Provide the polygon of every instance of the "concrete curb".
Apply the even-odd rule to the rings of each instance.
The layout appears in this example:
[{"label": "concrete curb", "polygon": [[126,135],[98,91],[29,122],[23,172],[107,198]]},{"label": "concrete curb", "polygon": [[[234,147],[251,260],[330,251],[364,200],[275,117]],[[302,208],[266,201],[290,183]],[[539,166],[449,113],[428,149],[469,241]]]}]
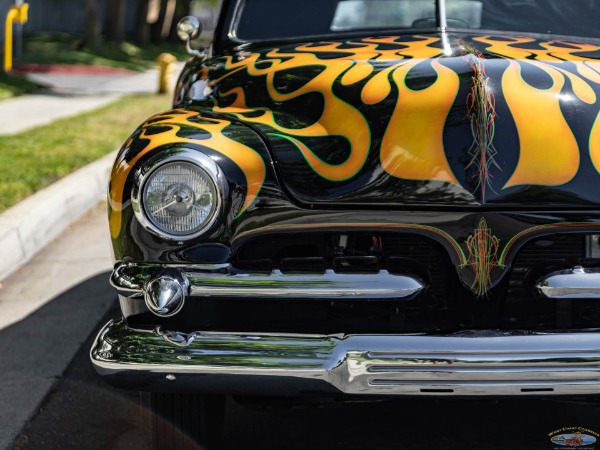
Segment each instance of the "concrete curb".
[{"label": "concrete curb", "polygon": [[4,279],[24,265],[39,251],[59,235],[68,227],[106,197],[109,173],[116,155],[115,151],[82,168],[26,199],[0,215],[0,281]]}]

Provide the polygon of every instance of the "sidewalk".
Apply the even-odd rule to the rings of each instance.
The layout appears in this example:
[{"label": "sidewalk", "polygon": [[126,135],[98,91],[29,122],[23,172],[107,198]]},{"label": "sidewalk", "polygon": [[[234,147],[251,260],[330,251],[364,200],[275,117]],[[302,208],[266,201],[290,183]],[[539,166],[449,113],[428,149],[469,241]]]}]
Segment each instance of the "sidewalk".
[{"label": "sidewalk", "polygon": [[[15,134],[37,126],[44,125],[61,118],[72,116],[104,106],[125,95],[157,92],[159,73],[157,69],[151,69],[143,73],[139,73],[126,70],[92,66],[43,66],[29,67],[29,72],[20,71],[29,79],[47,87],[32,95],[27,95],[0,101],[0,135]],[[175,72],[179,74],[183,63],[179,63]],[[175,84],[174,78],[171,85]]]},{"label": "sidewalk", "polygon": [[[109,172],[115,157],[115,151],[31,196],[0,215],[0,327],[4,340],[0,342],[7,365],[7,381],[0,392],[6,409],[0,412],[0,449],[8,449],[26,424],[38,411],[42,403],[89,334],[114,302],[113,298],[105,299],[80,287],[101,275],[100,280],[105,284],[112,265],[105,199]],[[64,67],[38,69],[28,73],[29,78],[48,87],[35,94],[0,101],[0,135],[14,134],[67,117],[104,106],[127,94],[156,92],[158,87],[158,70],[150,70],[144,73],[92,68],[64,71]],[[41,342],[38,335],[44,335],[44,324],[55,321],[57,314],[64,318],[64,328],[52,330],[53,338]],[[80,299],[65,306],[64,297],[74,289],[84,290],[79,295],[88,302],[80,305]],[[16,348],[28,348],[27,354],[15,354]],[[20,347],[10,343],[12,339],[18,339]],[[75,311],[77,324],[72,322]]]},{"label": "sidewalk", "polygon": [[[0,214],[0,283],[25,264],[37,253],[63,232],[70,225],[105,198],[109,171],[114,158],[114,153],[99,160],[61,180],[57,183],[35,194],[19,204]],[[142,73],[131,72],[122,69],[98,68],[93,67],[65,70],[64,66],[45,66],[28,72],[27,77],[49,87],[35,94],[0,101],[0,135],[13,134],[103,106],[127,94],[156,92],[158,88],[158,69],[152,69]],[[184,63],[179,63],[171,84],[173,85]]]},{"label": "sidewalk", "polygon": [[[98,321],[114,303],[114,298],[100,298],[96,288],[108,283],[107,274],[112,268],[111,252],[105,201],[109,172],[115,157],[115,151],[31,196],[0,215],[0,328],[3,338],[0,342],[8,377],[0,392],[4,409],[0,408],[0,449],[8,449],[27,423],[39,410],[44,400]],[[73,72],[65,73],[59,70],[29,72],[28,77],[49,87],[36,94],[0,101],[0,134],[13,134],[103,106],[126,94],[156,92],[158,85],[158,70],[151,70],[140,74],[127,71]],[[45,337],[46,326],[53,322],[52,339]],[[68,294],[77,290],[76,300]]]}]

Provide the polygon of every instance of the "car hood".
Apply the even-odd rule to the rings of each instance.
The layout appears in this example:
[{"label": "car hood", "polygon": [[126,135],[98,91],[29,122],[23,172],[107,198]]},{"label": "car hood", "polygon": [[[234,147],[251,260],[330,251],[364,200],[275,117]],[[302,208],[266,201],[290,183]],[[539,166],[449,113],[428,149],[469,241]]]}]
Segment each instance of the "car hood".
[{"label": "car hood", "polygon": [[596,44],[510,36],[424,34],[355,39],[348,41],[304,43],[265,49],[247,50],[208,62],[184,90],[189,102],[205,107],[209,103],[214,113],[230,115],[261,132],[267,142],[286,192],[298,202],[315,205],[408,205],[469,206],[588,207],[600,204],[600,191],[593,188],[600,180],[600,47]]}]

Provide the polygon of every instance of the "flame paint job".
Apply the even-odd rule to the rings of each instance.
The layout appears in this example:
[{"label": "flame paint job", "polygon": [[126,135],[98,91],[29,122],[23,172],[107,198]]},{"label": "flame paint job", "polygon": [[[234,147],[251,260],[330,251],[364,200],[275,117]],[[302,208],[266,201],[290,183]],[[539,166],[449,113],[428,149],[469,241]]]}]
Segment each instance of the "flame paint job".
[{"label": "flame paint job", "polygon": [[[588,52],[598,52],[598,45],[552,42],[537,42],[531,38],[515,38],[499,41],[492,38],[477,37],[473,40],[489,44],[488,51],[497,55],[515,59],[520,62],[512,61],[502,80],[503,91],[518,128],[521,154],[517,168],[505,187],[524,184],[557,185],[569,182],[577,173],[580,163],[580,149],[572,130],[562,112],[564,89],[567,82],[571,83],[573,95],[586,104],[594,104],[597,100],[597,86],[600,82],[599,62],[580,56]],[[546,89],[538,88],[522,79],[522,71],[529,64],[545,72],[552,80],[552,85]],[[540,45],[535,50],[521,47],[530,44]],[[595,157],[591,157],[596,165]]]},{"label": "flame paint job", "polygon": [[[414,90],[407,87],[405,81],[411,69],[430,58],[440,56],[440,49],[429,45],[439,42],[439,38],[419,37],[394,48],[396,37],[365,39],[351,47],[338,42],[314,46],[300,45],[291,52],[274,50],[262,55],[258,53],[244,55],[240,62],[234,63],[229,56],[224,65],[229,72],[213,82],[219,83],[242,70],[249,76],[265,76],[268,94],[273,102],[284,102],[298,98],[308,93],[320,93],[323,97],[323,110],[317,120],[301,128],[282,127],[278,124],[273,110],[260,108],[260,117],[249,117],[243,114],[255,109],[247,105],[245,88],[239,86],[222,93],[223,97],[236,97],[227,107],[214,106],[214,111],[236,115],[239,119],[271,127],[297,147],[313,170],[322,177],[331,181],[345,181],[356,175],[366,162],[371,146],[371,130],[365,118],[349,101],[345,101],[333,92],[337,79],[342,86],[364,85],[361,90],[361,98],[367,105],[376,105],[384,101],[392,90],[391,77],[403,101],[397,103],[381,145],[381,163],[384,170],[393,176],[410,179],[430,179],[457,183],[443,153],[442,134],[445,121],[459,84],[457,75],[434,59],[430,62],[438,77],[428,89]],[[330,164],[320,158],[297,137],[341,136],[350,143],[350,155],[341,164]],[[320,67],[322,71],[299,88],[284,94],[277,89],[276,76],[283,72],[304,67]],[[321,59],[323,55],[337,55],[334,59]],[[384,70],[376,70],[377,65],[385,66]],[[385,49],[385,45],[391,45],[392,49]],[[374,73],[367,83],[363,82]],[[270,64],[264,64],[266,58]]]},{"label": "flame paint job", "polygon": [[[440,244],[447,252],[463,285],[477,297],[488,296],[500,283],[521,246],[530,239],[559,232],[600,232],[600,192],[588,188],[600,179],[600,47],[593,45],[508,37],[476,36],[450,36],[450,53],[437,35],[383,37],[248,49],[202,62],[190,61],[180,79],[175,96],[175,109],[152,117],[136,131],[122,149],[113,170],[110,192],[111,226],[117,259],[189,262],[196,247],[214,241],[231,248],[231,254],[248,238],[278,233],[335,231],[402,232],[422,235]],[[227,213],[226,224],[213,234],[185,244],[156,242],[134,220],[129,200],[130,182],[141,162],[155,154],[183,147],[198,149],[219,161],[238,199]],[[539,213],[518,212],[533,205]]]},{"label": "flame paint job", "polygon": [[[274,157],[292,195],[302,203],[370,204],[373,192],[378,190],[388,204],[451,203],[465,205],[512,204],[514,198],[532,205],[575,203],[600,203],[600,198],[583,189],[583,177],[598,175],[600,153],[598,120],[600,83],[600,49],[597,45],[494,36],[450,36],[450,54],[437,36],[396,36],[298,45],[241,53],[212,61],[181,81],[182,106],[196,106],[231,116],[260,128],[270,139]],[[215,95],[200,98],[190,94],[193,83],[204,80],[214,88]],[[535,186],[556,187],[541,196]],[[308,169],[299,176],[298,164]],[[302,105],[313,113],[302,112]]]}]

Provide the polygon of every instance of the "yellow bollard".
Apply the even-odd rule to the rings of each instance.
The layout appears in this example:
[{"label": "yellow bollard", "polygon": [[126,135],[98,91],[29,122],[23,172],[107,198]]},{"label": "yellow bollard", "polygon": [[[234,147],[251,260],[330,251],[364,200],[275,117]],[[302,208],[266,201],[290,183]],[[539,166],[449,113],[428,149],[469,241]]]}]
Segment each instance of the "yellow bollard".
[{"label": "yellow bollard", "polygon": [[19,8],[13,5],[9,10],[6,18],[5,27],[5,38],[4,61],[4,71],[8,73],[12,70],[12,56],[13,44],[12,40],[13,34],[13,22],[18,18],[19,12]]},{"label": "yellow bollard", "polygon": [[158,93],[160,94],[169,92],[171,89],[170,84],[170,80],[175,70],[175,62],[177,61],[176,57],[171,54],[167,53],[161,53],[157,59],[157,63],[159,70],[159,82]]},{"label": "yellow bollard", "polygon": [[18,23],[23,24],[27,22],[28,18],[28,12],[29,4],[25,3],[19,7],[15,5],[12,5],[7,14],[5,25],[5,42],[3,67],[6,74],[12,70],[13,56],[13,23]]},{"label": "yellow bollard", "polygon": [[18,7],[19,11],[18,17],[16,21],[21,24],[25,24],[28,20],[28,13],[29,5],[28,3],[24,3],[19,8]]}]

